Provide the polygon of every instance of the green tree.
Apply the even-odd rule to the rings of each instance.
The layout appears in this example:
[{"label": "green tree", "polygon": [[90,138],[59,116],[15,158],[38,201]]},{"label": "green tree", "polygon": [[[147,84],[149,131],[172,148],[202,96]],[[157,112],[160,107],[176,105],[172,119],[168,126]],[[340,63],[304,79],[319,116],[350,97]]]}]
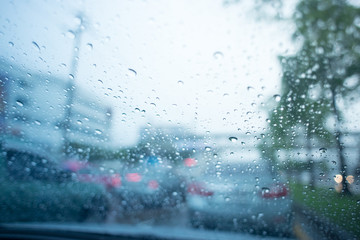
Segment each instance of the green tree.
[{"label": "green tree", "polygon": [[[309,91],[308,86],[313,84],[317,80],[310,74],[303,74],[312,66],[314,66],[314,59],[309,59],[305,62],[303,57],[296,56],[291,57],[279,57],[283,71],[281,100],[279,100],[277,107],[270,114],[270,134],[275,142],[276,149],[290,149],[305,148],[307,152],[308,169],[311,176],[310,186],[315,186],[314,165],[314,160],[312,156],[313,143],[331,145],[331,133],[324,127],[324,123],[329,115],[330,111],[328,101],[320,98]],[[305,143],[299,145],[299,137],[305,139]],[[279,96],[274,98],[281,98]]]},{"label": "green tree", "polygon": [[347,194],[350,193],[345,179],[347,174],[342,137],[343,133],[341,127],[343,120],[338,104],[340,98],[345,99],[350,95],[359,90],[360,82],[348,86],[347,82],[352,76],[358,79],[360,72],[360,9],[342,0],[313,0],[309,1],[302,1],[298,4],[296,13],[294,17],[297,29],[294,37],[301,37],[303,41],[303,45],[299,53],[304,59],[313,59],[315,63],[316,68],[308,68],[314,77],[314,83],[307,85],[306,90],[317,84],[321,86],[320,90],[319,99],[330,103],[330,108],[335,120],[335,140],[339,155],[338,161],[343,179],[343,193]]},{"label": "green tree", "polygon": [[343,135],[341,126],[344,121],[338,104],[340,99],[345,101],[348,97],[358,93],[359,86],[360,62],[360,9],[342,0],[303,0],[298,2],[293,18],[296,28],[293,39],[302,43],[300,48],[294,56],[280,58],[284,75],[282,79],[282,98],[275,111],[270,114],[270,136],[280,136],[283,140],[279,142],[287,147],[292,145],[290,131],[301,123],[305,128],[307,141],[312,138],[316,137],[321,140],[328,139],[328,131],[324,127],[328,118],[327,116],[330,112],[335,121],[335,136],[334,140],[337,148],[339,157],[338,161],[343,179],[343,194],[350,193],[345,179],[347,174],[343,143],[342,139]]}]

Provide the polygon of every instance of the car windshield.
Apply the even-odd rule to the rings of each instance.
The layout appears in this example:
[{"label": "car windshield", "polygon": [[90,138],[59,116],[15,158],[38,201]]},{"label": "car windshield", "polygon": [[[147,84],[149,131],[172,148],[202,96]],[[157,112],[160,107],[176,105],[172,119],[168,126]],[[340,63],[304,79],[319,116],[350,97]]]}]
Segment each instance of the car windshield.
[{"label": "car windshield", "polygon": [[2,0],[0,4],[0,197],[0,238],[42,239],[62,237],[88,239],[106,238],[159,239],[360,239],[360,30],[360,2],[355,0],[263,0],[247,1],[237,0],[161,1],[138,0],[128,1],[34,0],[22,1]]}]

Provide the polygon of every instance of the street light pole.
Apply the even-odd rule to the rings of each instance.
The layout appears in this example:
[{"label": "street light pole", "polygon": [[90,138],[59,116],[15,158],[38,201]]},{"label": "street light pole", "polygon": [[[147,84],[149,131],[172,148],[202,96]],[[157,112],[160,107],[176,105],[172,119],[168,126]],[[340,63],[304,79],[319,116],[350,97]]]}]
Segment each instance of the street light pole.
[{"label": "street light pole", "polygon": [[77,74],[79,57],[81,38],[84,28],[83,22],[83,18],[81,14],[76,17],[80,20],[80,24],[74,32],[74,43],[73,54],[69,76],[69,80],[67,82],[66,90],[67,94],[66,97],[65,112],[63,124],[62,128],[63,132],[63,147],[66,158],[68,158],[70,154],[70,141],[69,136],[71,125],[72,110],[74,99],[75,92],[76,88],[75,81]]}]

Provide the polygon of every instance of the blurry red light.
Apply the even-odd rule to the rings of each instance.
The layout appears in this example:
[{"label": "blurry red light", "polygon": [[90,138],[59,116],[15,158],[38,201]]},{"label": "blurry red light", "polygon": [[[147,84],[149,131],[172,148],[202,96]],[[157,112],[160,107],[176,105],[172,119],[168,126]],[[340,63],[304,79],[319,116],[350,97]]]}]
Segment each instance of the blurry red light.
[{"label": "blurry red light", "polygon": [[261,192],[261,196],[264,198],[277,198],[287,196],[288,192],[288,191],[285,185],[276,185],[278,186],[273,186],[269,191],[265,191]]},{"label": "blurry red light", "polygon": [[191,183],[193,184],[189,184],[187,189],[188,193],[193,194],[191,195],[207,196],[211,196],[215,193],[214,192],[206,190],[203,186],[202,184],[198,183]]},{"label": "blurry red light", "polygon": [[111,184],[113,187],[117,187],[121,186],[121,176],[120,178],[119,174],[117,174],[111,178]]},{"label": "blurry red light", "polygon": [[142,178],[142,176],[138,173],[130,173],[126,174],[126,180],[129,182],[140,182]]},{"label": "blurry red light", "polygon": [[154,189],[154,190],[158,188],[159,186],[158,182],[155,180],[151,180],[150,182],[149,180],[148,186],[150,189]]},{"label": "blurry red light", "polygon": [[196,164],[196,160],[193,158],[187,158],[183,160],[185,161],[184,162],[185,166],[190,167],[197,165]]}]

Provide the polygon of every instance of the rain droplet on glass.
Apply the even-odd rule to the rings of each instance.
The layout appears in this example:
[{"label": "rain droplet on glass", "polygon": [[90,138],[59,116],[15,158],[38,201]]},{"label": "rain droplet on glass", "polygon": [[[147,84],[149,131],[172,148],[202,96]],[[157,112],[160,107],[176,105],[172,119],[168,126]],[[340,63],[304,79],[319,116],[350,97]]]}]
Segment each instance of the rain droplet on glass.
[{"label": "rain droplet on glass", "polygon": [[129,72],[129,76],[134,77],[138,74],[137,73],[134,69],[129,68],[128,70]]},{"label": "rain droplet on glass", "polygon": [[40,48],[38,44],[34,41],[33,40],[32,44],[35,49],[40,52]]},{"label": "rain droplet on glass", "polygon": [[69,39],[74,39],[75,37],[75,33],[72,31],[70,30],[66,32],[66,37],[71,38]]},{"label": "rain droplet on glass", "polygon": [[277,103],[278,102],[281,100],[281,96],[277,94],[276,93],[273,97]]},{"label": "rain droplet on glass", "polygon": [[93,50],[93,45],[90,43],[89,42],[86,46],[89,51]]},{"label": "rain droplet on glass", "polygon": [[22,102],[19,100],[17,100],[16,103],[17,105],[22,107],[23,106],[24,106],[23,102]]},{"label": "rain droplet on glass", "polygon": [[224,56],[222,52],[218,51],[215,51],[217,52],[214,52],[213,57],[217,60],[219,60],[223,58]]},{"label": "rain droplet on glass", "polygon": [[239,139],[236,137],[229,137],[229,139],[231,142],[235,142]]},{"label": "rain droplet on glass", "polygon": [[326,153],[327,152],[327,148],[325,148],[323,147],[318,150],[322,153]]}]

